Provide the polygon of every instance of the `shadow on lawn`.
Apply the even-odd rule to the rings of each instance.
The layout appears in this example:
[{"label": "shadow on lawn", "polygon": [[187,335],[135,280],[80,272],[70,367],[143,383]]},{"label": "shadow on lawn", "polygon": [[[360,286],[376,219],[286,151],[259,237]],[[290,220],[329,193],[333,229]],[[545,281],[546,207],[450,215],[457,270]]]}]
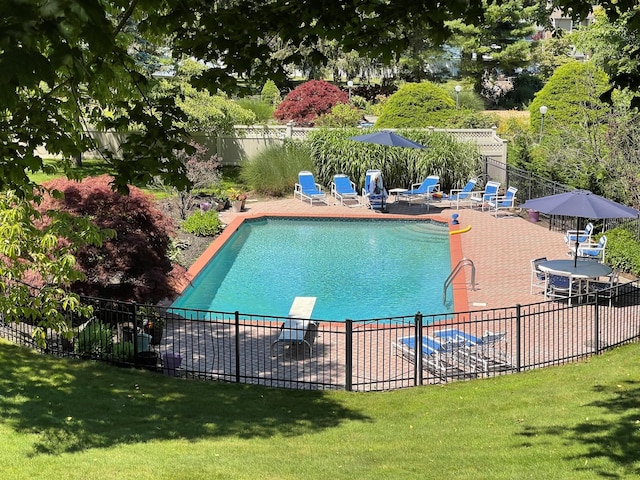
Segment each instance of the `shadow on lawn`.
[{"label": "shadow on lawn", "polygon": [[346,420],[368,421],[367,417],[340,404],[328,394],[317,391],[280,390],[252,386],[180,380],[144,371],[119,369],[91,362],[76,363],[40,356],[26,349],[2,343],[0,348],[0,416],[5,424],[20,433],[39,434],[32,454],[57,454],[111,446],[116,444],[180,438],[191,440],[225,437],[248,438],[267,438],[275,435],[296,436],[338,426]]},{"label": "shadow on lawn", "polygon": [[524,431],[523,435],[532,439],[538,438],[538,442],[546,436],[558,436],[571,443],[582,443],[588,447],[586,454],[569,457],[568,460],[581,460],[580,464],[584,465],[584,470],[589,472],[598,471],[601,476],[615,478],[620,477],[614,472],[605,470],[594,466],[598,464],[598,459],[603,459],[617,466],[628,474],[639,475],[640,471],[638,467],[638,453],[640,449],[640,438],[637,434],[639,426],[640,390],[640,382],[627,381],[613,385],[600,385],[593,387],[594,391],[603,396],[602,400],[585,404],[584,407],[604,410],[604,414],[612,419],[609,423],[603,420],[587,420],[570,427],[561,427],[529,428]]}]

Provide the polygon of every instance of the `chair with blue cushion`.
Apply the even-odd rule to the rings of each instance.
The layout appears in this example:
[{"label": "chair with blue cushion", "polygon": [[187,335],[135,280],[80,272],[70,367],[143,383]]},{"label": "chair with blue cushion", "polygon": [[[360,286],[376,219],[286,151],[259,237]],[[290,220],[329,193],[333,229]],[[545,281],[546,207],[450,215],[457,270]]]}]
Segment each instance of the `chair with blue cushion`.
[{"label": "chair with blue cushion", "polygon": [[579,244],[591,242],[591,235],[592,237],[594,227],[592,223],[588,223],[583,230],[568,230],[566,231],[564,239],[567,246],[576,248],[575,247],[576,240]]},{"label": "chair with blue cushion", "polygon": [[456,205],[456,209],[458,209],[462,203],[466,202],[471,206],[471,200],[472,192],[475,187],[477,182],[477,178],[471,178],[467,183],[462,189],[451,189],[447,198],[450,203],[450,208],[454,201]]},{"label": "chair with blue cushion", "polygon": [[314,202],[320,202],[328,205],[326,194],[322,191],[322,187],[317,183],[315,182],[314,175],[308,171],[301,171],[298,175],[298,183],[295,184],[294,191],[294,199],[297,195],[302,201],[308,200],[313,207]]},{"label": "chair with blue cushion", "polygon": [[546,274],[545,299],[568,299],[568,304],[571,305],[573,296],[577,295],[580,291],[580,286],[579,281],[575,280],[572,275],[565,272],[553,271],[547,271]]},{"label": "chair with blue cushion", "polygon": [[544,272],[539,269],[539,264],[543,262],[547,261],[547,257],[539,257],[531,260],[531,289],[530,293],[534,295],[534,290],[538,289],[544,292],[546,287],[546,277]]},{"label": "chair with blue cushion", "polygon": [[608,277],[606,281],[589,281],[587,285],[587,295],[594,296],[597,294],[597,299],[607,299],[610,307],[612,305],[612,301],[618,294],[619,272],[616,268]]},{"label": "chair with blue cushion", "polygon": [[605,256],[605,252],[607,241],[606,235],[602,235],[597,243],[592,242],[579,244],[577,254],[580,257],[588,258],[596,260],[604,264]]},{"label": "chair with blue cushion", "polygon": [[365,178],[365,185],[362,191],[362,195],[365,205],[374,210],[385,210],[385,205],[388,194],[384,186],[382,174],[380,170],[367,170]]},{"label": "chair with blue cushion", "polygon": [[470,200],[473,207],[477,206],[481,208],[483,211],[490,201],[494,200],[498,195],[498,191],[500,187],[501,183],[496,181],[488,181],[485,186],[485,189],[482,191],[472,193]]},{"label": "chair with blue cushion", "polygon": [[498,217],[498,212],[501,210],[510,210],[515,208],[515,204],[516,198],[517,188],[513,187],[509,187],[507,191],[504,196],[496,196],[491,199],[487,203],[488,208],[494,212],[494,216]]},{"label": "chair with blue cushion", "polygon": [[331,192],[334,197],[339,200],[341,205],[356,206],[361,206],[355,186],[355,183],[351,181],[347,175],[341,174],[335,174],[331,186]]},{"label": "chair with blue cushion", "polygon": [[440,190],[439,179],[439,175],[430,175],[424,179],[422,183],[415,183],[411,185],[411,188],[404,192],[400,192],[397,197],[399,201],[404,201],[410,204],[415,202],[422,203],[430,199],[432,194]]}]

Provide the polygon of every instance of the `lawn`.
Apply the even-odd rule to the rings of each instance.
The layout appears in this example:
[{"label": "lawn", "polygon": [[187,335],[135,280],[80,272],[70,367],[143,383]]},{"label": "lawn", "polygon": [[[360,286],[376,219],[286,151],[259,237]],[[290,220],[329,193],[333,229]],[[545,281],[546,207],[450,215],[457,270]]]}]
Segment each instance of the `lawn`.
[{"label": "lawn", "polygon": [[542,478],[587,479],[599,477],[636,478],[640,473],[640,358],[637,345],[629,345],[579,363],[497,378],[377,393],[362,393],[277,390],[263,387],[184,380],[144,371],[121,369],[91,362],[78,362],[44,357],[0,340],[0,470],[6,479],[102,479],[106,478],[201,479],[242,479],[409,478],[538,479]]}]

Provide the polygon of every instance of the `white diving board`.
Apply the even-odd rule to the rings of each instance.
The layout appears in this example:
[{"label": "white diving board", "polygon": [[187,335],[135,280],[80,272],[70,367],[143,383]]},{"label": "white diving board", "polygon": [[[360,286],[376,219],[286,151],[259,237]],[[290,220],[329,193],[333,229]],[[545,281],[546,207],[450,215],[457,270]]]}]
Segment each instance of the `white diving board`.
[{"label": "white diving board", "polygon": [[309,348],[309,356],[312,352],[312,347],[317,329],[317,323],[310,320],[317,297],[296,297],[289,311],[288,319],[283,322],[278,339],[271,344],[271,356],[274,356],[274,348],[279,344],[283,344],[283,351],[288,346],[290,350],[292,346],[305,345]]}]

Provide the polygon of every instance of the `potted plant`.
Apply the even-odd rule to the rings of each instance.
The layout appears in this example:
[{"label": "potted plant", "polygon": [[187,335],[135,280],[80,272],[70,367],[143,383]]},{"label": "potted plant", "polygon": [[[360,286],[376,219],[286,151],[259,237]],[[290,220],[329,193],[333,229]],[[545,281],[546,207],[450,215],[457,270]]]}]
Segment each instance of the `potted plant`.
[{"label": "potted plant", "polygon": [[161,317],[157,311],[149,307],[140,307],[138,310],[138,315],[143,327],[143,332],[151,336],[149,343],[152,345],[159,345],[162,339],[165,325],[165,319]]},{"label": "potted plant", "polygon": [[233,210],[236,212],[240,212],[244,209],[245,203],[247,197],[246,193],[245,193],[240,190],[234,189],[230,189],[228,192],[228,196],[231,202]]}]

